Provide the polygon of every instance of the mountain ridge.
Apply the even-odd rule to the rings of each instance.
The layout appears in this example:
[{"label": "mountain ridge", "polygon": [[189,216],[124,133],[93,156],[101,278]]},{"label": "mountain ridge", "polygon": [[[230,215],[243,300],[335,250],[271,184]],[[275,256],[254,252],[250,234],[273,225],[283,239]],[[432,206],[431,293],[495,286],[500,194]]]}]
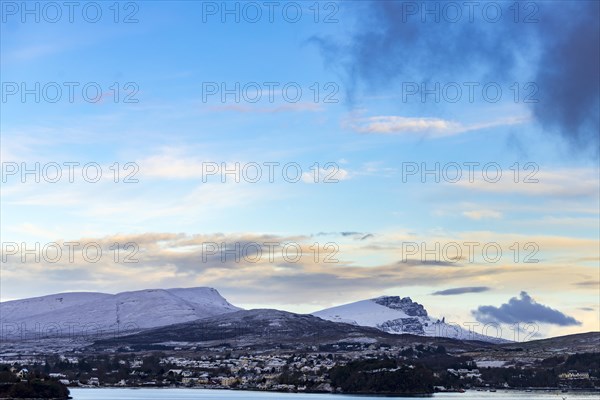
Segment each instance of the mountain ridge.
[{"label": "mountain ridge", "polygon": [[123,332],[169,325],[240,310],[222,297],[216,289],[205,287],[195,287],[193,288],[149,289],[111,294],[92,292],[71,292],[0,303],[0,321],[2,325],[2,336],[27,338],[32,331],[52,329],[58,336],[73,335],[73,329],[90,330],[97,332]]}]

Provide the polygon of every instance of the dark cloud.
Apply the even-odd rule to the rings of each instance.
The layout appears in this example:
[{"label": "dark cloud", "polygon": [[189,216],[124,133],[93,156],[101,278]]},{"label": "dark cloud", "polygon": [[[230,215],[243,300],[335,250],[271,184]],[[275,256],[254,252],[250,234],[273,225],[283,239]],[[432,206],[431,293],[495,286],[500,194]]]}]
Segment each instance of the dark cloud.
[{"label": "dark cloud", "polygon": [[444,296],[451,295],[458,295],[468,293],[478,293],[487,291],[492,290],[488,287],[483,286],[479,286],[477,287],[465,287],[453,288],[434,292],[433,295],[440,295]]},{"label": "dark cloud", "polygon": [[595,309],[590,307],[582,307],[578,309],[581,309],[579,310],[586,311],[595,311]]},{"label": "dark cloud", "polygon": [[[413,79],[424,78],[433,79],[465,77],[473,78],[474,74],[495,79],[507,78],[516,63],[516,51],[526,52],[532,26],[505,22],[491,23],[479,18],[473,22],[464,17],[457,23],[442,19],[435,23],[431,17],[423,23],[420,15],[409,15],[408,9],[415,1],[376,1],[352,2],[352,7],[360,17],[355,34],[347,42],[338,43],[329,38],[316,37],[312,39],[319,47],[329,65],[341,65],[349,84],[348,90],[352,91],[356,89],[355,85],[364,84],[370,89],[389,85],[390,81],[400,77]],[[427,2],[417,2],[421,5]]]},{"label": "dark cloud", "polygon": [[590,286],[595,287],[600,287],[600,281],[581,281],[583,282],[578,282],[574,284],[574,285],[582,287],[586,287]]},{"label": "dark cloud", "polygon": [[357,240],[364,240],[375,237],[374,236],[374,235],[370,233],[351,231],[344,231],[340,232],[320,232],[316,234],[312,235],[313,236],[328,236],[339,235],[343,237],[352,237]]},{"label": "dark cloud", "polygon": [[574,144],[581,147],[589,145],[597,155],[600,127],[600,1],[579,1],[568,4],[560,3],[558,7],[551,7],[554,12],[548,12],[542,15],[544,23],[539,23],[541,31],[540,38],[544,39],[536,82],[540,89],[540,101],[534,104],[533,111],[535,116],[546,128],[557,131]]},{"label": "dark cloud", "polygon": [[472,312],[478,321],[485,323],[544,323],[562,326],[582,325],[581,323],[573,318],[549,307],[536,302],[528,293],[523,291],[518,298],[514,297],[510,299],[508,303],[503,304],[499,307],[489,306],[481,306],[476,310]]},{"label": "dark cloud", "polygon": [[362,233],[358,232],[340,232],[341,235],[345,237],[350,236],[364,235]]},{"label": "dark cloud", "polygon": [[[534,82],[538,90],[532,98],[540,101],[529,104],[536,119],[547,132],[556,133],[577,147],[588,146],[598,151],[599,137],[599,95],[600,1],[572,1],[537,2],[533,11],[522,3],[519,7],[522,12],[517,24],[508,3],[502,3],[502,18],[494,23],[482,17],[482,5],[476,10],[474,21],[469,21],[468,10],[464,8],[462,18],[452,23],[452,17],[434,21],[430,14],[423,23],[421,13],[410,15],[407,11],[413,6],[432,8],[443,6],[445,2],[377,1],[351,2],[358,19],[354,35],[337,40],[327,37],[315,37],[310,40],[321,50],[325,63],[340,74],[340,78],[346,87],[351,105],[362,88],[370,91],[398,86],[400,82],[454,82],[463,81],[496,82],[509,85],[515,82]],[[523,21],[527,16],[532,16],[528,24]]]},{"label": "dark cloud", "polygon": [[319,232],[313,235],[314,236],[323,236],[340,235],[345,237],[352,236],[360,235],[364,235],[364,233],[355,231],[343,231],[339,232]]}]

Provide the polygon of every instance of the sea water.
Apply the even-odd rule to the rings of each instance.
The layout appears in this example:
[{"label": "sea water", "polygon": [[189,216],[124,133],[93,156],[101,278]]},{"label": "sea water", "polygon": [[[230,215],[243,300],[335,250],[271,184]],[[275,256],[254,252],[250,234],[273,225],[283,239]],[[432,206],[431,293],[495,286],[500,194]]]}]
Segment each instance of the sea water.
[{"label": "sea water", "polygon": [[[70,393],[74,400],[189,400],[193,399],[206,400],[237,400],[241,399],[290,400],[345,400],[349,399],[358,400],[382,400],[382,396],[359,396],[332,394],[309,394],[219,390],[195,389],[149,389],[145,388],[139,389],[113,388],[72,388]],[[509,391],[486,392],[482,391],[468,391],[464,393],[439,393],[432,396],[433,399],[465,399],[472,400],[479,399],[502,400],[565,400],[600,400],[600,393],[579,393],[573,392],[563,393],[559,391],[537,391],[531,392]],[[408,399],[415,400],[415,397],[392,397],[396,399]]]}]

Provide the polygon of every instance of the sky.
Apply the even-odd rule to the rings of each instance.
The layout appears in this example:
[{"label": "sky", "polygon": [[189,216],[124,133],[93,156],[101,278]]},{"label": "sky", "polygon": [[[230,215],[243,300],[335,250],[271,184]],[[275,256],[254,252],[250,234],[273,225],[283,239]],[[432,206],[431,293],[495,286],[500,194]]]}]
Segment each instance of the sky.
[{"label": "sky", "polygon": [[0,297],[4,301],[68,291],[116,292],[154,288],[211,286],[238,307],[276,308],[302,313],[382,295],[410,296],[434,315],[458,323],[502,324],[506,336],[524,333],[526,338],[600,330],[599,204],[599,3],[591,1],[455,2],[385,1],[253,2],[221,1],[27,2],[2,1],[0,33],[2,191],[0,196],[2,253]]}]

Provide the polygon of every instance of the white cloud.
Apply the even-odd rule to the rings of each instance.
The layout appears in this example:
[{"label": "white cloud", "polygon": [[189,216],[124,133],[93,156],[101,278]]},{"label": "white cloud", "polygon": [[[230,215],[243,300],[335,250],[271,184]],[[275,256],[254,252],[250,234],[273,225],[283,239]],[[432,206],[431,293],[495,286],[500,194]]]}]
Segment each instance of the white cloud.
[{"label": "white cloud", "polygon": [[350,179],[350,175],[348,171],[340,168],[336,165],[328,168],[322,168],[314,169],[309,172],[303,172],[301,178],[303,182],[308,183],[336,183],[340,181]]},{"label": "white cloud", "polygon": [[504,118],[492,121],[465,124],[460,122],[436,118],[409,117],[395,116],[376,116],[366,118],[354,119],[349,122],[349,126],[356,131],[360,133],[377,134],[418,134],[433,137],[439,137],[450,136],[472,131],[500,126],[520,124],[527,122],[530,118],[521,116]]},{"label": "white cloud", "polygon": [[203,174],[203,164],[212,161],[207,159],[203,160],[198,157],[193,158],[186,155],[182,152],[176,149],[166,149],[159,154],[153,155],[136,161],[140,168],[140,172],[143,176],[152,178],[175,179],[187,179],[202,178]]},{"label": "white cloud", "polygon": [[464,211],[462,214],[468,218],[471,219],[475,220],[488,219],[498,219],[502,217],[502,213],[492,210],[473,210],[471,211]]}]

